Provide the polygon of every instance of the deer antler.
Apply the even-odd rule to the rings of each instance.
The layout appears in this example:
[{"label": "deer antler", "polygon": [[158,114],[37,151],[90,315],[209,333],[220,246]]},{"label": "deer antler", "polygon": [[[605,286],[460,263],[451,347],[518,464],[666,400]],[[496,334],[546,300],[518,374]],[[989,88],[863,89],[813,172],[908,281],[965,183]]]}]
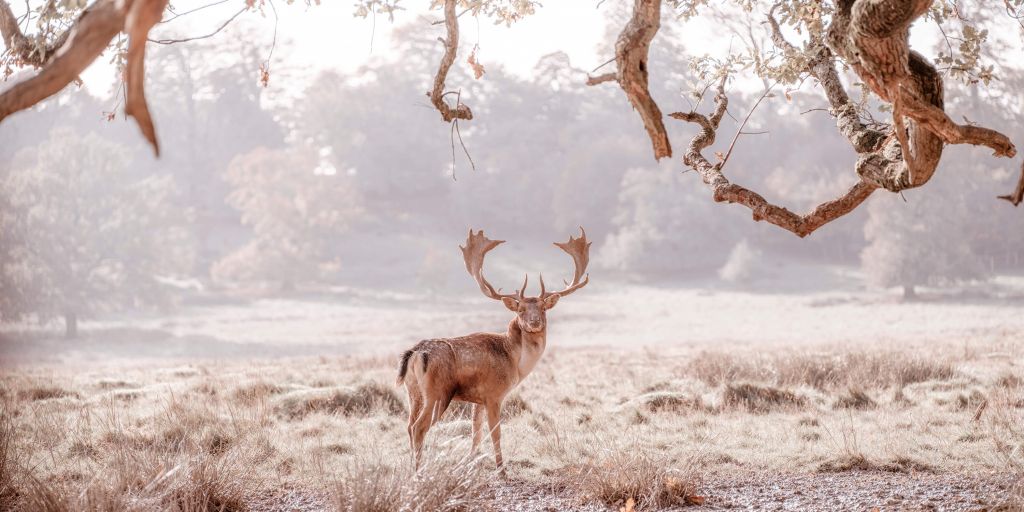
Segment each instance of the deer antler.
[{"label": "deer antler", "polygon": [[474,277],[485,296],[497,300],[505,298],[521,298],[528,283],[524,279],[523,288],[516,294],[501,294],[483,277],[482,270],[484,258],[488,252],[504,242],[504,240],[489,240],[480,229],[475,235],[470,228],[465,247],[460,246],[464,256],[466,268],[470,275]]},{"label": "deer antler", "polygon": [[588,284],[589,280],[589,275],[585,274],[587,266],[589,262],[589,250],[591,243],[587,241],[586,234],[583,228],[580,226],[581,236],[578,238],[570,237],[567,243],[553,243],[573,258],[575,267],[574,277],[572,283],[566,283],[566,287],[564,290],[555,292],[546,292],[542,275],[541,277],[541,299],[553,295],[565,296]]}]

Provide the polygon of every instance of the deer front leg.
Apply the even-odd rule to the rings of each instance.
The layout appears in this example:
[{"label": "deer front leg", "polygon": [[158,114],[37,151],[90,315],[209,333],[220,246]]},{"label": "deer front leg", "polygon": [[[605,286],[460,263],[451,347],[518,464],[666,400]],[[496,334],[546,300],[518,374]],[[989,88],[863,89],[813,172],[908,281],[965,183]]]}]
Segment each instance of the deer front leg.
[{"label": "deer front leg", "polygon": [[495,403],[487,403],[488,424],[490,431],[495,455],[496,465],[500,472],[504,474],[503,460],[500,443],[501,434],[500,425],[500,418],[501,402]]},{"label": "deer front leg", "polygon": [[485,406],[482,404],[473,404],[472,423],[472,428],[473,432],[471,453],[474,455],[478,452],[479,445],[483,436],[482,424],[485,411]]}]

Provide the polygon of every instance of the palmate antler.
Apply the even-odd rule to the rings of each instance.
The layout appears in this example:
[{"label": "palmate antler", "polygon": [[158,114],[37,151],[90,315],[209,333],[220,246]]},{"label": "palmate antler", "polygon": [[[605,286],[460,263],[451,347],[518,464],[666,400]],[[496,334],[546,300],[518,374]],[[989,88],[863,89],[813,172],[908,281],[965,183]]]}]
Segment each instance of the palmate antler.
[{"label": "palmate antler", "polygon": [[[476,281],[484,295],[495,300],[501,300],[505,298],[523,299],[528,281],[528,274],[524,281],[522,288],[516,294],[502,294],[491,285],[482,274],[482,270],[484,259],[487,253],[505,241],[487,239],[482,230],[475,233],[470,229],[465,246],[461,246],[467,271]],[[575,269],[572,283],[566,283],[566,288],[560,291],[552,292],[546,291],[543,276],[540,277],[541,289],[540,299],[546,298],[554,295],[563,296],[568,295],[589,283],[589,276],[585,273],[589,262],[589,250],[591,243],[587,240],[585,232],[581,226],[581,235],[578,239],[571,236],[567,242],[554,244],[573,258]]]},{"label": "palmate antler", "polygon": [[543,276],[540,277],[541,289],[540,297],[543,299],[553,295],[564,296],[568,295],[589,283],[589,275],[585,274],[589,261],[589,250],[591,243],[587,240],[585,230],[580,226],[581,235],[578,239],[571,236],[567,242],[554,244],[573,258],[575,269],[573,281],[570,283],[566,283],[566,288],[560,291],[554,292],[547,292],[544,285]]},{"label": "palmate antler", "polygon": [[475,235],[470,228],[465,247],[460,246],[464,256],[466,268],[470,275],[474,277],[485,296],[497,300],[508,298],[520,299],[525,291],[528,279],[528,275],[518,293],[514,294],[501,294],[483,277],[482,270],[484,258],[488,252],[506,241],[503,240],[489,240],[480,229]]}]

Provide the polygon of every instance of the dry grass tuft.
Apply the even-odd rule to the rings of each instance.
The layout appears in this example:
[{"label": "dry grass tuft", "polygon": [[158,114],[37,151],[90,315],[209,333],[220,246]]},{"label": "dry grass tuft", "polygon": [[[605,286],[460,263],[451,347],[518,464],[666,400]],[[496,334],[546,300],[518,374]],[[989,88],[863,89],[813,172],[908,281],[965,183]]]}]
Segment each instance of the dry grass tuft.
[{"label": "dry grass tuft", "polygon": [[884,463],[877,463],[859,454],[847,454],[839,458],[822,463],[817,467],[818,472],[830,473],[852,471],[878,471],[896,473],[913,473],[917,472],[930,473],[936,471],[933,467],[908,457],[900,456]]},{"label": "dry grass tuft", "polygon": [[739,407],[754,413],[765,413],[782,409],[788,410],[803,407],[806,403],[806,399],[788,390],[759,386],[747,383],[740,384],[728,384],[722,392],[722,403],[724,407]]},{"label": "dry grass tuft", "polygon": [[874,400],[863,390],[850,387],[845,394],[839,396],[832,407],[839,409],[850,409],[865,410],[877,408],[877,402]]},{"label": "dry grass tuft", "polygon": [[103,390],[122,389],[132,389],[141,387],[141,385],[137,383],[129,381],[118,379],[105,378],[97,381],[96,383],[96,387]]},{"label": "dry grass tuft", "polygon": [[563,470],[560,483],[565,489],[574,491],[578,498],[586,502],[595,502],[616,506],[632,500],[638,509],[661,508],[699,503],[703,501],[697,494],[698,479],[691,472],[672,469],[668,460],[657,458],[631,449],[612,451],[590,464],[575,466]]},{"label": "dry grass tuft", "polygon": [[18,461],[16,457],[15,436],[15,426],[5,406],[0,412],[0,511],[15,510],[18,499],[18,493],[15,480],[16,468]]},{"label": "dry grass tuft", "polygon": [[280,396],[274,409],[277,414],[289,419],[299,419],[316,412],[329,414],[356,415],[364,416],[380,410],[392,415],[403,415],[406,411],[404,403],[390,386],[375,382],[370,382],[353,389],[345,387],[321,388],[293,391]]},{"label": "dry grass tuft", "polygon": [[61,398],[79,398],[78,393],[54,386],[31,386],[27,388],[19,390],[17,395],[19,399],[29,401],[37,401]]},{"label": "dry grass tuft", "polygon": [[506,398],[502,405],[502,414],[504,418],[510,418],[517,417],[525,413],[531,412],[531,409],[525,400],[520,395],[516,394]]},{"label": "dry grass tuft", "polygon": [[995,385],[1003,388],[1014,389],[1024,386],[1024,379],[1013,373],[1006,373],[999,376],[995,381]]},{"label": "dry grass tuft", "polygon": [[954,367],[949,361],[915,355],[904,352],[876,352],[848,352],[835,355],[792,352],[758,356],[715,352],[703,352],[689,362],[688,370],[709,386],[715,386],[740,380],[773,383],[778,386],[806,385],[819,389],[855,384],[880,388],[895,385],[904,385],[932,380],[949,380],[957,374]]},{"label": "dry grass tuft", "polygon": [[827,461],[820,464],[817,469],[818,472],[841,472],[857,470],[860,471],[872,471],[878,469],[878,465],[870,461],[862,454],[847,454],[833,460]]},{"label": "dry grass tuft", "polygon": [[276,395],[283,393],[286,389],[281,386],[261,380],[243,385],[235,389],[232,395],[234,399],[245,404],[252,404]]},{"label": "dry grass tuft", "polygon": [[331,496],[335,510],[342,512],[383,512],[416,511],[465,512],[483,509],[488,497],[488,477],[482,457],[458,457],[450,453],[436,453],[426,457],[419,471],[413,473],[411,469],[396,469],[377,462],[357,461],[349,466],[343,479],[335,484]]},{"label": "dry grass tuft", "polygon": [[698,410],[707,410],[700,397],[686,395],[682,393],[667,391],[653,391],[640,395],[629,402],[635,404],[652,413],[663,412],[681,413]]}]

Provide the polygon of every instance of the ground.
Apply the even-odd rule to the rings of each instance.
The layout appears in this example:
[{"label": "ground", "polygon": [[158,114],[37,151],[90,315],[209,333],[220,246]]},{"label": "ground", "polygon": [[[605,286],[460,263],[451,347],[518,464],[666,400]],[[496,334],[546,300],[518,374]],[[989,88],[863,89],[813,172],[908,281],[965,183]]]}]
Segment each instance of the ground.
[{"label": "ground", "polygon": [[469,423],[461,409],[452,409],[428,437],[426,467],[415,475],[410,467],[404,390],[394,386],[398,352],[417,338],[501,328],[508,313],[489,301],[346,290],[298,299],[213,301],[145,319],[111,319],[83,324],[84,339],[69,342],[47,333],[11,326],[2,335],[3,463],[0,502],[31,510],[124,509],[147,510],[630,510],[692,509],[871,510],[1021,510],[1024,494],[1018,479],[1024,464],[1024,304],[1012,279],[999,281],[984,294],[928,295],[913,304],[871,291],[769,293],[628,286],[589,288],[567,299],[550,313],[549,352],[507,403],[502,436],[508,476],[497,476],[487,442],[480,457],[469,456]]}]

